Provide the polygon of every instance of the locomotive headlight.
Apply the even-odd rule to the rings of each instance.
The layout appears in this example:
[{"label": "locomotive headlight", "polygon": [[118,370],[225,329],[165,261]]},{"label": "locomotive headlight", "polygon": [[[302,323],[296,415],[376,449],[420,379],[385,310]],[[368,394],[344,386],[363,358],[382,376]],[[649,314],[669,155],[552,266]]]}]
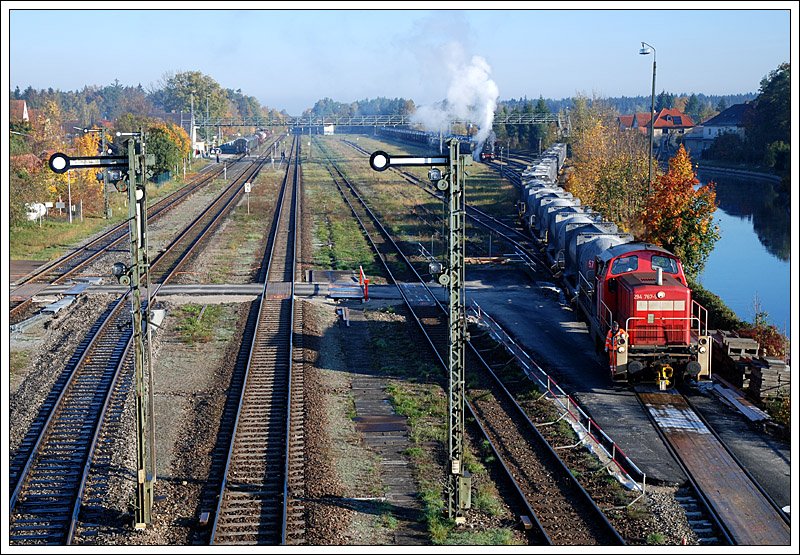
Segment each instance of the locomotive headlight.
[{"label": "locomotive headlight", "polygon": [[706,348],[705,346],[701,346],[700,348],[699,346],[699,353],[705,353],[707,349]]},{"label": "locomotive headlight", "polygon": [[656,295],[658,299],[663,299],[666,295],[664,291],[658,291]]},{"label": "locomotive headlight", "polygon": [[624,353],[625,351],[625,347],[621,345],[617,349],[619,353]]}]

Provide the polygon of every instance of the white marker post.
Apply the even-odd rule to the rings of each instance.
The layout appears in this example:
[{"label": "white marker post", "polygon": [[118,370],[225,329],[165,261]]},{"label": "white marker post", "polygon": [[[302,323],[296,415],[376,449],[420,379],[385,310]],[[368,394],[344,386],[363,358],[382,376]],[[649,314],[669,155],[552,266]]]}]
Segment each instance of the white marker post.
[{"label": "white marker post", "polygon": [[251,183],[247,181],[244,185],[244,189],[246,194],[247,200],[247,211],[248,215],[250,214],[249,205],[249,200],[251,188]]},{"label": "white marker post", "polygon": [[68,211],[69,223],[72,224],[73,222],[72,213],[71,190],[71,182],[70,173],[68,169],[67,173],[68,179]]}]

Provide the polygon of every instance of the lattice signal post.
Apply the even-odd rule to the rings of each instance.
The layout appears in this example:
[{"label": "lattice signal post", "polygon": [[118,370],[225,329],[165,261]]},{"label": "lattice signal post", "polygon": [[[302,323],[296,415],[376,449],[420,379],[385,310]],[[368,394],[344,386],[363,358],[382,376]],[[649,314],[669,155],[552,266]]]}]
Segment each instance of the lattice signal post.
[{"label": "lattice signal post", "polygon": [[[151,326],[143,324],[151,322],[152,303],[150,298],[149,267],[147,236],[147,205],[146,192],[147,162],[153,163],[146,154],[143,133],[118,133],[117,137],[123,150],[127,150],[127,155],[86,157],[71,157],[62,153],[53,154],[48,162],[51,170],[57,173],[63,173],[71,169],[106,168],[107,179],[113,182],[119,190],[127,190],[129,198],[130,267],[122,262],[115,263],[112,269],[113,274],[121,284],[130,286],[133,342],[135,371],[135,394],[137,465],[137,494],[135,508],[134,523],[135,529],[144,529],[151,521],[154,483],[156,479],[153,395],[153,380],[151,348]],[[142,302],[142,288],[148,297],[146,304]]]},{"label": "lattice signal post", "polygon": [[[465,167],[473,162],[471,156],[460,154],[459,140],[449,139],[449,155],[424,157],[402,156],[392,156],[382,151],[375,151],[370,158],[370,166],[377,171],[383,171],[393,166],[431,166],[429,177],[436,187],[445,194],[448,216],[448,254],[447,265],[438,276],[438,282],[449,289],[449,338],[448,342],[449,396],[448,439],[449,466],[447,470],[448,516],[458,524],[465,523],[464,512],[471,507],[471,478],[463,463],[464,447],[465,403],[464,391],[465,381],[465,352],[468,335],[466,330],[465,293],[464,287],[465,279]],[[447,167],[444,174],[438,169],[437,165]]]}]

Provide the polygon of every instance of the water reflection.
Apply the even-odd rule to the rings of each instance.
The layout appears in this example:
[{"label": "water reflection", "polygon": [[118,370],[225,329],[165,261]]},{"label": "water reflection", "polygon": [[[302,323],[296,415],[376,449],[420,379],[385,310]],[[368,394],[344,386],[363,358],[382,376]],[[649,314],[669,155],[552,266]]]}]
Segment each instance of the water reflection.
[{"label": "water reflection", "polygon": [[770,322],[783,331],[790,332],[790,255],[791,231],[789,199],[779,193],[779,184],[768,181],[736,178],[704,171],[700,169],[697,176],[704,183],[712,179],[716,184],[718,208],[714,218],[720,227],[721,237],[707,261],[698,282],[718,296],[742,319],[752,321],[755,315],[755,304],[768,313]]},{"label": "water reflection", "polygon": [[717,184],[716,191],[719,208],[729,215],[752,220],[753,228],[759,240],[769,253],[783,261],[788,261],[790,257],[791,232],[789,199],[779,193],[779,185],[773,182],[748,178],[733,177],[705,171],[701,168],[697,174],[702,183],[712,180]]}]

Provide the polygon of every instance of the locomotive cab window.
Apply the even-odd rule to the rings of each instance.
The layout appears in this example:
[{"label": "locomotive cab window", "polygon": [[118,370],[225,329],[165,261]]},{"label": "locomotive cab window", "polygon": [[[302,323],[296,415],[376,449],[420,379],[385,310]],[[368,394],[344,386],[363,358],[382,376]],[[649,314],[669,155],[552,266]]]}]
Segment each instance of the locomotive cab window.
[{"label": "locomotive cab window", "polygon": [[661,268],[665,272],[673,274],[678,274],[678,269],[676,260],[668,257],[653,255],[651,259],[651,266],[654,272],[657,268]]},{"label": "locomotive cab window", "polygon": [[615,275],[638,270],[638,256],[633,255],[633,256],[620,257],[613,262],[611,269],[611,273]]}]

